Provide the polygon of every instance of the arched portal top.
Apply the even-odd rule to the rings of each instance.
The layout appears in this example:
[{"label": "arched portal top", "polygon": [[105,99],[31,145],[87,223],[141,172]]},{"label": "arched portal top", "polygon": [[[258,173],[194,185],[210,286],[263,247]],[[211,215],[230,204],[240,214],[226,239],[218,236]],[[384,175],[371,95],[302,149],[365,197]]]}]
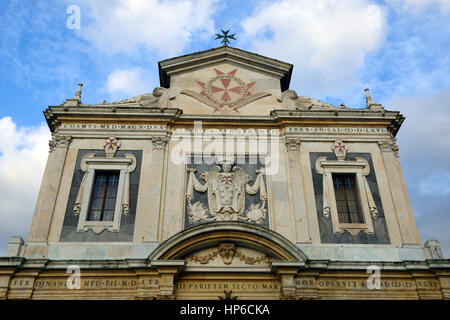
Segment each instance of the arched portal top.
[{"label": "arched portal top", "polygon": [[178,260],[183,259],[191,253],[209,247],[216,246],[222,242],[233,242],[240,246],[254,249],[264,253],[276,260],[305,262],[308,258],[303,252],[290,241],[278,233],[273,231],[256,225],[235,221],[226,221],[222,222],[214,222],[198,225],[188,228],[166,240],[155,249],[149,257],[149,261],[166,260]]}]

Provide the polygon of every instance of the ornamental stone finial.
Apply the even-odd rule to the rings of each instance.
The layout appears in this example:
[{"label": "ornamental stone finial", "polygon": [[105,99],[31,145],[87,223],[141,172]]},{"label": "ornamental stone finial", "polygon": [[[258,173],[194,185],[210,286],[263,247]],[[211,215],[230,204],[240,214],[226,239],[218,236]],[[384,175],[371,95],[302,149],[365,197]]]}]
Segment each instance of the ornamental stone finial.
[{"label": "ornamental stone finial", "polygon": [[429,240],[425,242],[424,246],[425,256],[427,259],[434,260],[439,260],[444,258],[443,255],[440,245],[439,241],[435,240]]},{"label": "ornamental stone finial", "polygon": [[369,89],[367,88],[363,91],[365,91],[366,99],[366,107],[369,108],[373,103],[374,105],[374,102],[369,92]]},{"label": "ornamental stone finial", "polygon": [[369,92],[369,89],[367,88],[363,91],[365,91],[366,99],[366,108],[369,109],[371,110],[369,111],[375,111],[380,112],[378,111],[383,111],[384,109],[381,104],[374,103],[374,102]]},{"label": "ornamental stone finial", "polygon": [[78,88],[74,96],[74,99],[78,100],[81,104],[81,99],[82,87],[83,85],[84,84],[80,83],[78,84]]}]

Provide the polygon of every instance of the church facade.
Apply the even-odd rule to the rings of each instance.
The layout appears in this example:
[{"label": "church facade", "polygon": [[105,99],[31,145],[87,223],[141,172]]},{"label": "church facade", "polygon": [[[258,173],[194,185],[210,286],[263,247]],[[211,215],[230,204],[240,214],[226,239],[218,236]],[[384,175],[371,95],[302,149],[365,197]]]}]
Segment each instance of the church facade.
[{"label": "church facade", "polygon": [[438,241],[421,243],[400,165],[395,137],[405,117],[396,111],[390,111],[374,102],[366,88],[366,106],[358,109],[332,105],[312,98],[301,96],[288,88],[294,65],[224,45],[217,48],[173,58],[159,62],[160,86],[150,93],[119,101],[88,105],[81,102],[81,83],[74,97],[57,106],[51,106],[43,111],[52,135],[49,155],[27,241],[11,236],[5,257],[0,257],[0,299],[363,299],[450,299],[450,261],[443,258]]}]

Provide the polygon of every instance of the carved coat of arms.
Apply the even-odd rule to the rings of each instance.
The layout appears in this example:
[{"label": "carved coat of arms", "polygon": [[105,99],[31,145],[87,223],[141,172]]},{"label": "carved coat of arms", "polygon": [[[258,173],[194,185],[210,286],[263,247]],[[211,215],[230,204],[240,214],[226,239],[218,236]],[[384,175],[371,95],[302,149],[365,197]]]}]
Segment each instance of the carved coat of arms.
[{"label": "carved coat of arms", "polygon": [[222,114],[235,113],[239,113],[240,108],[254,101],[272,95],[267,92],[252,92],[251,88],[255,85],[255,81],[246,83],[235,75],[238,70],[237,68],[227,73],[226,73],[214,68],[215,76],[210,79],[206,82],[196,81],[201,89],[200,93],[190,90],[183,90],[179,93],[187,95],[213,108],[215,113],[217,112]]},{"label": "carved coat of arms", "polygon": [[[258,224],[263,223],[267,213],[266,205],[267,199],[267,195],[263,175],[263,170],[256,170],[257,176],[252,186],[250,184],[251,178],[240,166],[234,166],[232,170],[230,163],[225,162],[220,165],[216,165],[208,172],[203,172],[200,177],[206,183],[202,184],[196,177],[194,173],[197,169],[189,168],[189,176],[186,194],[186,199],[188,207],[188,215],[191,222],[219,221],[242,220]],[[194,190],[198,192],[207,192],[208,209],[201,201],[193,202]],[[246,194],[255,195],[259,192],[260,203],[251,204],[247,211],[245,206]]]}]

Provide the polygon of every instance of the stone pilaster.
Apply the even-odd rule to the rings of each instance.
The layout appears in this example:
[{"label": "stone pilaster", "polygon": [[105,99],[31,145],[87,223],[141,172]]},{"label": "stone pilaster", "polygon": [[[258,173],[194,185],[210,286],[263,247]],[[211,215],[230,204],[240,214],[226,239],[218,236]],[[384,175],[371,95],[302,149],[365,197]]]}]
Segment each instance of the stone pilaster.
[{"label": "stone pilaster", "polygon": [[391,192],[402,238],[403,245],[421,245],[412,209],[400,165],[398,157],[398,147],[395,143],[395,139],[388,140],[379,141],[379,144]]},{"label": "stone pilaster", "polygon": [[303,266],[303,264],[296,261],[273,261],[272,264],[272,268],[278,276],[280,280],[281,284],[281,288],[280,297],[281,300],[294,300],[298,298],[296,294],[296,282],[294,278],[297,274],[299,268]]},{"label": "stone pilaster", "polygon": [[[274,162],[279,161],[273,167],[272,174],[267,174],[268,195],[272,201],[269,201],[269,212],[276,213],[271,216],[271,220],[273,224],[273,230],[281,234],[291,241],[296,243],[296,229],[293,204],[292,203],[292,198],[290,190],[290,184],[291,180],[288,165],[288,156],[281,144],[274,152],[279,152],[278,157],[273,156]],[[282,212],[284,214],[275,214]]]},{"label": "stone pilaster", "polygon": [[138,277],[138,283],[136,299],[145,300],[152,299],[156,299],[159,294],[159,290],[160,278],[156,270],[136,270],[136,274]]},{"label": "stone pilaster", "polygon": [[294,212],[295,226],[296,230],[295,235],[295,241],[298,243],[307,243],[311,242],[309,233],[307,213],[304,189],[304,180],[302,176],[301,167],[300,169],[301,163],[300,155],[301,149],[301,143],[300,139],[288,138],[286,140],[286,146],[288,162],[288,169],[287,167],[290,183],[290,191],[291,205]]},{"label": "stone pilaster", "polygon": [[165,148],[154,148],[153,142],[148,141],[143,149],[141,171],[141,175],[137,204],[134,237],[134,242],[156,242],[158,238],[158,221],[160,213],[160,207],[163,184],[164,158],[165,152]]},{"label": "stone pilaster", "polygon": [[442,299],[449,300],[450,300],[450,271],[448,270],[438,270],[440,271],[435,271],[436,276],[438,279],[442,295]]},{"label": "stone pilaster", "polygon": [[171,300],[175,299],[175,281],[176,277],[184,268],[185,264],[185,260],[170,260],[168,261],[157,261],[152,263],[152,267],[156,267],[156,271],[157,270],[160,277],[159,282],[159,293],[156,298],[162,300]]},{"label": "stone pilaster", "polygon": [[21,255],[22,249],[24,242],[22,238],[21,237],[13,236],[12,238],[11,236],[8,242],[8,246],[6,252],[6,257],[17,257]]},{"label": "stone pilaster", "polygon": [[317,286],[317,282],[316,280],[319,274],[319,271],[310,271],[308,272],[302,272],[295,278],[296,286],[296,295],[299,299],[308,300],[314,300],[319,298],[318,290]]},{"label": "stone pilaster", "polygon": [[7,297],[11,278],[13,277],[16,270],[17,269],[11,268],[12,269],[8,268],[9,269],[0,269],[0,300],[5,300]]},{"label": "stone pilaster", "polygon": [[419,299],[423,300],[436,299],[442,299],[442,296],[439,283],[435,276],[432,272],[412,271],[411,273],[415,281],[417,292]]},{"label": "stone pilaster", "polygon": [[71,140],[71,136],[64,136],[57,134],[53,134],[53,139],[49,142],[50,150],[40,189],[27,242],[39,242],[46,243],[47,241],[56,202],[67,151]]}]

